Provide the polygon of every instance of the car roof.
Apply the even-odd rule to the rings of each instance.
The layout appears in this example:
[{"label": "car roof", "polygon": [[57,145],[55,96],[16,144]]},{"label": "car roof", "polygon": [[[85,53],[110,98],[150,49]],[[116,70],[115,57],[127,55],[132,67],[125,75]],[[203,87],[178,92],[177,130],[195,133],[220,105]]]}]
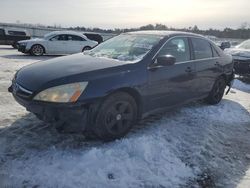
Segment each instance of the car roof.
[{"label": "car roof", "polygon": [[83,34],[87,34],[100,35],[101,37],[101,34],[100,33],[92,32],[83,32]]},{"label": "car roof", "polygon": [[54,31],[47,34],[51,35],[66,34],[73,35],[77,35],[82,37],[85,38],[85,37],[82,33],[74,31]]},{"label": "car roof", "polygon": [[149,30],[145,31],[140,31],[128,32],[128,34],[146,35],[151,35],[166,36],[181,35],[186,35],[200,37],[204,37],[204,36],[188,32],[177,31],[173,31],[165,30],[167,31],[155,30]]}]

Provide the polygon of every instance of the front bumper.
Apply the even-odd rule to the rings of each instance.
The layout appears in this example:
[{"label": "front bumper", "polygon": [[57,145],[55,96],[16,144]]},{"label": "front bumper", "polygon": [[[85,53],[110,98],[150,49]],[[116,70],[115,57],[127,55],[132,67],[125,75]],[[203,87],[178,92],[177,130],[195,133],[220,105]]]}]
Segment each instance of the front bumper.
[{"label": "front bumper", "polygon": [[14,82],[9,88],[8,90],[13,96],[18,103],[26,108],[26,110],[35,114],[40,120],[54,124],[59,127],[61,126],[65,126],[70,127],[69,130],[73,130],[82,131],[86,130],[86,127],[89,121],[89,112],[90,104],[84,103],[66,103],[68,104],[60,103],[53,103],[37,101],[32,100],[32,94],[28,94],[24,95],[24,91],[20,91]]},{"label": "front bumper", "polygon": [[19,49],[17,50],[23,53],[29,53],[29,50],[26,49],[26,45],[24,45],[18,44],[17,48]]}]

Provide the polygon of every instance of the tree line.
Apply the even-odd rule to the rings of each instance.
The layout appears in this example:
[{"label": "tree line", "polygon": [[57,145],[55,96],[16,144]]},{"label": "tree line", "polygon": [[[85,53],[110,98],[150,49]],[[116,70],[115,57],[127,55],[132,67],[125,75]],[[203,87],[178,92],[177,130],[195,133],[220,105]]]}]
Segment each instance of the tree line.
[{"label": "tree line", "polygon": [[102,33],[119,34],[125,32],[137,31],[144,30],[165,30],[182,31],[195,33],[204,35],[208,35],[215,36],[219,38],[226,38],[245,39],[249,39],[250,37],[250,28],[249,24],[245,23],[243,23],[238,29],[226,28],[222,30],[217,29],[213,29],[211,28],[207,30],[203,30],[199,29],[196,25],[192,27],[184,28],[177,28],[169,27],[165,25],[161,24],[149,24],[138,28],[120,29],[119,28],[113,29],[90,28],[80,27],[71,27],[67,29],[73,30],[89,32],[98,32]]}]

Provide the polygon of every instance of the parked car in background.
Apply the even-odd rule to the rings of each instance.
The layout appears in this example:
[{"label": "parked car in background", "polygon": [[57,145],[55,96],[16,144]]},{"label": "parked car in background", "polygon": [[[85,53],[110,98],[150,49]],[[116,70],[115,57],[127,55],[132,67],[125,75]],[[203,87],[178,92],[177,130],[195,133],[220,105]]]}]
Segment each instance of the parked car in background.
[{"label": "parked car in background", "polygon": [[98,42],[98,44],[102,43],[103,42],[103,38],[100,34],[91,32],[85,32],[83,33],[88,39]]},{"label": "parked car in background", "polygon": [[48,34],[43,37],[45,38],[38,39],[34,39],[19,41],[18,43],[19,45],[18,50],[24,53],[30,54],[36,56],[40,56],[44,54],[51,55],[57,55],[72,54],[81,52],[92,49],[94,47],[99,44],[95,41],[89,40],[87,37],[82,34],[78,32],[70,31],[56,31]]},{"label": "parked car in background", "polygon": [[209,104],[218,104],[223,97],[226,86],[230,87],[234,78],[232,56],[225,53],[211,41],[199,35],[174,31],[141,31],[122,34],[106,41],[90,51],[69,56],[56,58],[43,62],[39,62],[22,68],[15,75],[9,90],[17,101],[29,111],[33,112],[39,119],[53,123],[57,125],[74,127],[81,131],[85,130],[92,132],[105,141],[122,137],[128,132],[138,119],[166,108],[170,108],[193,100],[204,99]]},{"label": "parked car in background", "polygon": [[7,28],[0,28],[0,45],[11,45],[15,48],[17,48],[17,45],[18,41],[30,39],[31,38],[29,34],[26,30],[14,28],[9,29]]},{"label": "parked car in background", "polygon": [[207,35],[205,35],[205,37],[211,40],[219,47],[223,50],[224,50],[228,48],[232,48],[230,47],[235,46],[239,44],[239,41],[238,43],[237,39],[232,40],[232,39],[219,38],[215,36]]},{"label": "parked car in background", "polygon": [[227,49],[226,52],[232,55],[234,61],[234,65],[235,73],[242,76],[250,76],[250,39],[243,42],[237,46],[233,48]]},{"label": "parked car in background", "polygon": [[220,43],[219,46],[222,50],[224,50],[231,47],[231,43],[228,41],[224,41]]}]

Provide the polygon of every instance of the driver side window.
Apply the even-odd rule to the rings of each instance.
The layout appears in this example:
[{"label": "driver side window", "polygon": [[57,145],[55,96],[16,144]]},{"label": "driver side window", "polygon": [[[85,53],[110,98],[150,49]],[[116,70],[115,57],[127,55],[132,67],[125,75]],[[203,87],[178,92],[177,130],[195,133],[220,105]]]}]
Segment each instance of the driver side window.
[{"label": "driver side window", "polygon": [[174,38],[167,42],[160,51],[158,55],[159,56],[167,55],[171,55],[175,57],[177,63],[180,62],[189,61],[190,59],[190,51],[189,46],[188,39],[184,37],[177,37],[179,38]]}]

